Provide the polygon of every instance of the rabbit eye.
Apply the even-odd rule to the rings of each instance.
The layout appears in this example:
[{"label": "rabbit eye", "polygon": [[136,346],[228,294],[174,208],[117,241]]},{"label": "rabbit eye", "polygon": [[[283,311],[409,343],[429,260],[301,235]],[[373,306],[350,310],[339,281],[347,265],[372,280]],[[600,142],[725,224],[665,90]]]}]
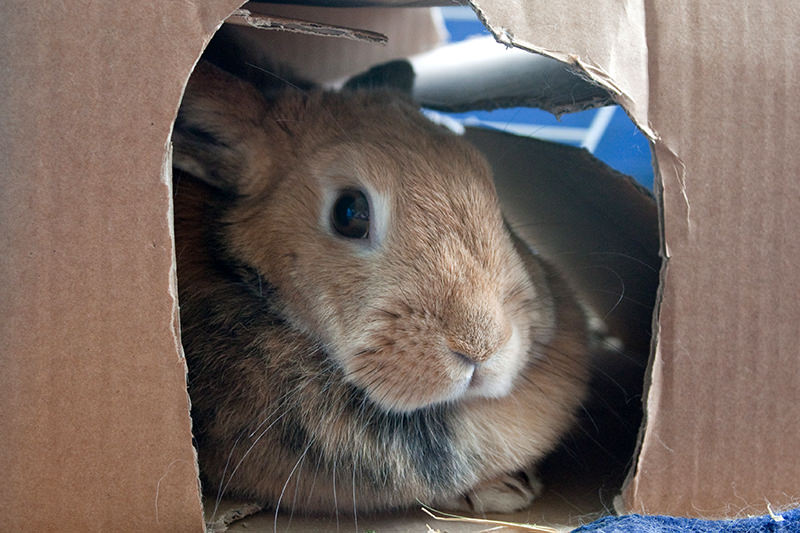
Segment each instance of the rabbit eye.
[{"label": "rabbit eye", "polygon": [[338,197],[334,203],[331,215],[332,224],[335,230],[344,237],[356,239],[362,239],[367,238],[369,234],[370,218],[369,204],[364,193],[358,190],[345,190],[340,192]]}]

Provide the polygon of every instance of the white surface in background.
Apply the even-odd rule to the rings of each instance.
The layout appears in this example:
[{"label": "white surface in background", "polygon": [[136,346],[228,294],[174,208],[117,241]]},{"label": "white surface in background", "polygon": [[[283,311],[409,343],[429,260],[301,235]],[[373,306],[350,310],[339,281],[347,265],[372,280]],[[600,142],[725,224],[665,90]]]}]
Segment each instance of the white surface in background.
[{"label": "white surface in background", "polygon": [[455,119],[449,115],[426,109],[422,111],[432,121],[445,127],[458,134],[464,134],[464,126],[474,126],[494,129],[520,136],[535,138],[547,141],[576,144],[592,153],[596,150],[618,106],[607,106],[597,110],[589,127],[558,126],[523,123],[517,123],[509,121],[492,121],[480,119],[476,117],[467,117],[463,119]]}]

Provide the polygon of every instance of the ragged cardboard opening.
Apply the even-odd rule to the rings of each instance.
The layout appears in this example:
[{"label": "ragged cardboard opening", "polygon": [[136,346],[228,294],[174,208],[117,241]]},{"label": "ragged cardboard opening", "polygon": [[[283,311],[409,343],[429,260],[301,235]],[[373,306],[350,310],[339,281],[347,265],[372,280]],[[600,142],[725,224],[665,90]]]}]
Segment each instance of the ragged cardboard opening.
[{"label": "ragged cardboard opening", "polygon": [[[674,11],[654,10],[644,5],[594,6],[582,16],[577,16],[565,5],[536,6],[535,16],[525,16],[517,9],[499,2],[487,2],[474,8],[500,42],[536,52],[565,63],[609,92],[612,98],[621,104],[641,129],[654,142],[657,167],[665,181],[657,181],[657,190],[665,202],[661,214],[662,255],[675,262],[673,245],[691,234],[693,209],[686,183],[686,159],[677,151],[674,133],[669,141],[661,137],[674,126],[675,114],[663,105],[677,95],[684,99],[678,103],[694,117],[700,116],[701,110],[687,102],[686,79],[663,73],[674,67],[676,54],[685,53],[688,58],[701,56],[701,47],[715,45],[678,38],[668,43],[663,38],[665,26],[672,31],[682,26],[676,21],[692,10],[687,6],[677,6]],[[674,402],[677,397],[703,402],[709,401],[696,386],[675,383],[675,377],[701,376],[685,364],[680,371],[666,364],[662,346],[674,346],[678,322],[682,331],[692,331],[693,358],[705,352],[721,354],[720,348],[704,341],[704,336],[693,328],[701,323],[712,330],[717,325],[673,314],[674,296],[682,293],[682,306],[690,299],[681,281],[673,293],[669,288],[669,268],[659,273],[668,284],[661,287],[670,314],[652,322],[660,325],[652,383],[649,388],[648,417],[640,454],[634,454],[629,483],[617,509],[708,516],[730,516],[735,506],[731,501],[742,501],[740,513],[764,508],[762,502],[783,505],[795,501],[789,458],[781,459],[781,483],[764,483],[764,475],[747,468],[747,490],[742,490],[742,478],[736,473],[721,471],[730,459],[745,449],[761,449],[766,444],[770,457],[783,457],[783,452],[774,453],[781,439],[769,439],[763,444],[759,432],[737,425],[745,443],[728,449],[726,454],[710,457],[703,450],[713,443],[718,426],[710,422],[723,413],[729,418],[732,411],[713,402],[697,428],[697,418],[685,416],[686,400]],[[640,298],[637,303],[646,307],[653,301],[656,270],[659,264],[650,241],[625,234],[646,258],[630,270],[617,264],[610,270],[630,275],[629,294]],[[744,397],[734,394],[730,383],[741,389],[745,382],[739,377],[726,382],[715,380],[714,387],[729,390],[737,406],[747,401],[754,418],[781,395],[793,389],[781,378],[775,380],[778,390]],[[624,319],[613,325],[632,345],[645,351],[649,343],[648,312],[644,318]],[[691,489],[674,492],[678,474],[665,475],[665,471],[684,472],[695,481]],[[655,233],[655,221],[651,213],[633,225],[651,236]],[[745,365],[750,365],[748,351],[736,343],[728,345],[727,353],[735,353]],[[568,271],[572,267],[578,285],[590,278],[580,266],[561,265]],[[774,316],[775,324],[795,312],[784,304]],[[783,50],[780,36],[761,44]],[[636,212],[620,210],[620,219],[636,219]],[[775,16],[758,13],[753,16],[776,23]],[[695,148],[683,142],[683,150],[694,156]],[[665,127],[660,130],[654,116],[664,118]],[[786,345],[780,343],[777,347],[786,361]],[[702,168],[711,169],[717,160],[712,157]],[[712,372],[707,365],[702,379],[711,379]],[[608,189],[589,194],[593,201]],[[731,302],[731,308],[747,309],[741,303]],[[618,228],[625,223],[604,220]],[[737,320],[730,315],[728,329]],[[785,19],[778,26],[791,28]],[[481,142],[481,133],[470,134]],[[698,125],[693,132],[702,132],[704,127]],[[715,267],[704,261],[708,272]],[[754,299],[765,302],[763,293]],[[675,43],[688,43],[682,50]],[[552,28],[570,28],[553,33]],[[702,257],[702,252],[694,251],[695,258]],[[736,148],[728,157],[736,159]],[[672,428],[669,437],[664,432],[667,427]],[[715,108],[708,101],[705,109]],[[688,139],[685,129],[677,128]],[[697,85],[704,86],[701,75]],[[784,215],[788,208],[782,201]]]},{"label": "ragged cardboard opening", "polygon": [[[650,344],[650,325],[658,278],[658,226],[654,198],[629,179],[614,172],[583,150],[478,128],[468,128],[464,136],[485,153],[494,171],[504,213],[523,238],[567,276],[596,315],[606,322],[613,345],[597,353],[594,395],[580,429],[569,435],[565,449],[548,460],[542,468],[552,489],[530,510],[507,519],[565,526],[607,512],[619,491],[631,458],[640,420],[641,386]],[[411,55],[416,74],[414,96],[422,105],[441,110],[457,110],[536,105],[558,114],[610,103],[608,91],[588,81],[557,60],[521,51],[506,53],[502,46],[486,55],[457,53],[453,56],[437,44],[439,28],[428,10],[390,9],[330,9],[247,3],[248,30],[225,26],[219,32],[280,64],[287,64],[307,78],[330,85],[383,61]],[[311,518],[280,514],[276,519],[270,511],[246,518],[248,530],[272,529],[274,519],[280,527],[314,530],[335,528],[337,517]],[[217,531],[257,509],[251,504],[220,500],[214,495],[206,495],[206,521]],[[399,515],[359,516],[359,526],[383,531],[393,524],[423,530],[427,516],[411,509]],[[274,19],[282,26],[302,27],[302,35],[254,30],[272,25]],[[353,38],[360,34],[374,42],[381,32],[389,35],[387,47],[378,47]],[[330,39],[331,29],[320,30],[322,23],[338,30],[348,41]],[[331,57],[355,58],[351,61],[330,61]],[[352,29],[360,24],[372,33]],[[242,10],[234,15],[239,27]]]}]

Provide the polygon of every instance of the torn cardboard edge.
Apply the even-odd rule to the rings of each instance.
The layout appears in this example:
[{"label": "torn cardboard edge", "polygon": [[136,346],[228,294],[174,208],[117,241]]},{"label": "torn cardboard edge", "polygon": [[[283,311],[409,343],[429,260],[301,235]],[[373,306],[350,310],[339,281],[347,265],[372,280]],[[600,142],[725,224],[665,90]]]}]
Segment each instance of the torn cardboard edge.
[{"label": "torn cardboard edge", "polygon": [[225,23],[265,30],[285,31],[320,36],[341,38],[374,44],[385,45],[389,39],[384,35],[377,32],[321,23],[293,18],[255,13],[247,9],[241,8],[236,10],[226,19]]},{"label": "torn cardboard edge", "polygon": [[[646,82],[647,62],[641,63],[641,59],[647,57],[646,41],[642,35],[640,55],[636,57],[638,65],[645,72],[645,82],[636,84],[630,87],[623,87],[616,80],[613,74],[591,59],[569,50],[565,51],[552,46],[539,45],[516,37],[512,31],[504,27],[500,21],[491,20],[487,12],[480,7],[478,0],[467,0],[468,5],[475,13],[484,26],[488,29],[498,43],[554,60],[588,82],[603,88],[609,92],[612,100],[621,106],[640,130],[652,141],[656,141],[658,136],[649,123],[648,114],[649,88]],[[643,11],[637,14],[644,17]]]},{"label": "torn cardboard edge", "polygon": [[[539,108],[558,116],[569,113],[610,105],[616,102],[607,88],[585,73],[580,67],[512,42],[486,36],[443,46],[409,58],[417,75],[412,95],[421,105],[438,111],[455,112],[478,110],[490,110],[522,106]],[[249,4],[235,11],[224,22],[237,26],[304,34],[322,37],[337,37],[370,44],[387,44],[388,37],[378,32],[294,17],[264,13],[246,8]],[[478,70],[483,73],[479,78],[471,75]],[[615,87],[612,94],[618,94],[619,90]]]}]

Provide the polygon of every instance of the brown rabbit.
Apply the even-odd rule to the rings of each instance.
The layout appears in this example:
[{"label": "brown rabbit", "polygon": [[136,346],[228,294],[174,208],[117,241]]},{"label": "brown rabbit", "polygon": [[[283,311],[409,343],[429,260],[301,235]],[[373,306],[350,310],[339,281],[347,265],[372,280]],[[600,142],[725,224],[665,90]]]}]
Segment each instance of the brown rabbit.
[{"label": "brown rabbit", "polygon": [[309,512],[388,509],[420,502],[485,511],[509,511],[526,506],[535,496],[538,481],[522,472],[550,451],[571,423],[586,391],[588,356],[584,314],[559,276],[510,232],[503,220],[488,166],[477,150],[455,135],[427,120],[405,96],[389,91],[346,90],[338,93],[290,90],[272,95],[207,63],[200,63],[190,80],[174,131],[176,237],[183,341],[187,357],[194,427],[204,484],[215,492]]}]

